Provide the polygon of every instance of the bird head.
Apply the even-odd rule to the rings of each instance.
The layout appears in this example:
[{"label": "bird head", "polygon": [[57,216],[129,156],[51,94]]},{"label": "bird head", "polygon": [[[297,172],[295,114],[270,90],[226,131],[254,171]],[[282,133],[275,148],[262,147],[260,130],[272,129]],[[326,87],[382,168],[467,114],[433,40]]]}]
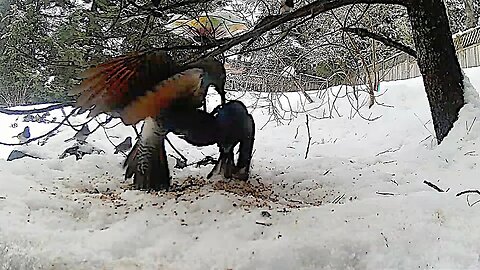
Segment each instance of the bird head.
[{"label": "bird head", "polygon": [[79,132],[80,133],[84,135],[86,135],[90,133],[90,131],[87,123],[86,123],[84,124],[83,124]]},{"label": "bird head", "polygon": [[[221,97],[222,104],[224,104],[226,100],[225,95],[226,71],[223,64],[219,61],[213,58],[209,57],[200,60],[192,64],[192,66],[203,69],[205,73],[204,72],[202,83],[202,88],[207,89],[211,85],[213,85],[218,93]],[[207,91],[205,91],[206,96]]]},{"label": "bird head", "polygon": [[29,126],[27,126],[24,128],[23,135],[22,133],[23,137],[28,138],[29,138],[31,134],[30,135],[30,130]]}]

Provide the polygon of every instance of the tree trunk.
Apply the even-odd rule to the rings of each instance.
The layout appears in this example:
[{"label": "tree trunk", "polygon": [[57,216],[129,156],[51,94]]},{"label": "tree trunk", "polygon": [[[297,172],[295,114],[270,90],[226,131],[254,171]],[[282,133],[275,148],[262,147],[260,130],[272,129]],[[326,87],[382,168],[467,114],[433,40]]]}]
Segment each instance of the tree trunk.
[{"label": "tree trunk", "polygon": [[464,92],[463,77],[459,63],[456,55],[445,7],[441,0],[412,0],[408,8],[408,12],[412,27],[414,41],[418,57],[417,61],[423,77],[424,85],[431,111],[433,123],[438,143],[442,141],[453,126],[454,122],[458,119],[458,113],[460,109],[464,104]]}]

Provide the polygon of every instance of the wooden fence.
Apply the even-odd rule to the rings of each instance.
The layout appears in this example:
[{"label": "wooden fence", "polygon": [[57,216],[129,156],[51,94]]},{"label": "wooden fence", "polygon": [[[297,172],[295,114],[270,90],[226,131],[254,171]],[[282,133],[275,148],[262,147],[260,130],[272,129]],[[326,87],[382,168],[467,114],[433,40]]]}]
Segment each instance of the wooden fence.
[{"label": "wooden fence", "polygon": [[[301,73],[294,76],[284,76],[280,75],[281,71],[276,73],[257,70],[255,74],[249,74],[244,70],[252,68],[244,63],[230,62],[231,72],[227,72],[226,90],[243,91],[278,92],[321,90],[333,86],[328,84],[328,79]],[[376,72],[375,77],[382,81],[387,81],[407,79],[417,77],[421,75],[417,64],[416,59],[405,53],[400,53],[368,67],[368,70]],[[480,66],[480,27],[476,27],[460,34],[454,35],[453,39],[459,62],[462,68],[466,68]],[[270,70],[275,70],[272,66]]]},{"label": "wooden fence", "polygon": [[250,74],[229,74],[227,77],[226,90],[244,91],[275,92],[302,91],[317,90],[325,89],[327,86],[327,79],[319,77],[301,73],[295,76],[284,77],[278,74],[266,72],[262,75]]},{"label": "wooden fence", "polygon": [[[405,53],[399,53],[381,62],[369,66],[369,70],[375,71],[377,77],[382,81],[387,81],[407,79],[417,77],[421,75],[415,58],[412,57]],[[463,33],[453,36],[454,44],[456,49],[459,62],[462,68],[466,68],[480,66],[480,26],[469,30]]]},{"label": "wooden fence", "polygon": [[276,92],[302,91],[320,90],[328,87],[328,80],[323,78],[301,73],[294,76],[284,76],[274,73],[266,72],[261,75],[255,74],[236,74],[228,73],[225,90],[242,91]]}]

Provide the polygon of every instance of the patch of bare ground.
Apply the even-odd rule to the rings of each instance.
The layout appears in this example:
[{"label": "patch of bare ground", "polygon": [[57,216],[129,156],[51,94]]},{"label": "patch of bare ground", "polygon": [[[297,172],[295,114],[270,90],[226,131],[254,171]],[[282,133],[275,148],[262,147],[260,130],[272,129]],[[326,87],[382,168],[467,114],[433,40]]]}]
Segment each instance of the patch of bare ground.
[{"label": "patch of bare ground", "polygon": [[[150,191],[145,191],[145,194],[150,194],[152,205],[162,205],[169,200],[188,202],[192,203],[206,197],[210,197],[213,194],[221,194],[231,199],[233,205],[244,209],[261,208],[298,208],[315,206],[319,206],[328,203],[342,203],[350,198],[346,197],[343,193],[330,189],[326,188],[320,184],[314,182],[306,184],[304,183],[291,184],[277,183],[268,183],[258,176],[253,176],[247,181],[242,181],[233,179],[229,180],[208,180],[202,177],[189,176],[184,181],[175,181],[169,190],[156,192]],[[122,193],[128,190],[134,190],[133,185],[122,185],[115,190],[106,190],[100,191],[94,186],[78,191],[93,199],[100,199],[103,205],[110,203],[117,207],[125,205],[126,201],[122,197]],[[115,181],[112,178],[108,181]]]}]

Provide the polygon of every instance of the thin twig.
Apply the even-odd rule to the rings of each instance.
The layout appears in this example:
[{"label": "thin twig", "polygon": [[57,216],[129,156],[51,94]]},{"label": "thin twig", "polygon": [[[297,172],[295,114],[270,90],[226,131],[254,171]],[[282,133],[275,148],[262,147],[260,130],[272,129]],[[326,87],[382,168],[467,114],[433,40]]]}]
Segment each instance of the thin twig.
[{"label": "thin twig", "polygon": [[297,126],[296,131],[294,138],[295,139],[297,139],[298,133],[298,131],[300,126],[301,125]]},{"label": "thin twig", "polygon": [[136,135],[137,140],[139,137],[140,139],[140,133],[137,129],[137,127],[133,125],[132,128],[133,128]]},{"label": "thin twig", "polygon": [[124,0],[120,0],[120,7],[116,17],[112,24],[110,26],[105,32],[110,32],[114,27],[117,23],[121,17],[121,14],[124,8]]},{"label": "thin twig", "polygon": [[426,138],[419,142],[419,144],[420,144],[425,141],[432,137],[432,135],[428,135]]},{"label": "thin twig", "polygon": [[99,122],[95,117],[96,122],[97,120],[98,126],[93,129],[90,133],[91,134],[95,132],[101,127],[102,127],[110,122],[113,118],[111,115],[110,117],[108,117],[105,121],[101,122]]},{"label": "thin twig", "polygon": [[[108,122],[106,121],[102,123],[95,117],[95,121],[97,122],[99,126],[98,127],[102,126],[103,128],[104,133],[107,139],[114,148],[118,147],[117,146],[110,138],[108,134],[104,125],[108,123],[109,121]],[[126,157],[127,155],[121,151],[119,151],[122,155]]]},{"label": "thin twig", "polygon": [[469,151],[464,154],[465,156],[469,155],[470,156],[478,156],[478,153],[477,155],[475,150],[471,150],[473,151]]},{"label": "thin twig", "polygon": [[183,1],[173,1],[173,4],[167,5],[162,7],[158,7],[157,10],[160,11],[165,11],[178,8],[195,4],[206,3],[210,1],[211,0],[187,0]]},{"label": "thin twig", "polygon": [[390,148],[384,151],[380,152],[377,154],[375,155],[377,156],[387,153],[392,153],[397,151],[400,150],[401,147],[399,147],[395,149]]},{"label": "thin twig", "polygon": [[216,164],[217,161],[211,156],[205,156],[205,157],[199,160],[189,163],[186,164],[185,167],[192,166],[192,165],[196,165],[197,167],[201,166],[205,166],[209,164]]},{"label": "thin twig", "polygon": [[[62,109],[61,107],[61,111],[63,115],[66,120],[67,126],[71,127],[71,128],[77,132],[81,130],[80,128],[78,129],[71,123],[67,117],[67,115],[63,107]],[[82,126],[88,123],[88,122],[86,123],[82,123],[81,127]]]},{"label": "thin twig", "polygon": [[471,204],[469,198],[470,196],[471,195],[467,195],[467,202],[470,207],[472,207],[478,203],[480,202],[480,199],[479,199],[472,203]]},{"label": "thin twig", "polygon": [[470,133],[471,130],[476,120],[476,118],[475,116],[470,126],[467,130],[467,134]]},{"label": "thin twig", "polygon": [[344,198],[346,194],[344,193],[341,195],[340,195],[334,199],[331,203],[334,204],[340,203],[340,201]]},{"label": "thin twig", "polygon": [[176,153],[181,157],[183,161],[187,162],[187,158],[183,155],[182,155],[180,151],[175,148],[171,142],[168,137],[165,137],[165,139]]},{"label": "thin twig", "polygon": [[139,37],[138,43],[136,45],[135,50],[138,50],[140,47],[148,29],[150,23],[151,17],[152,16],[148,15],[145,20],[145,25]]},{"label": "thin twig", "polygon": [[310,147],[312,136],[311,138],[309,123],[309,116],[310,115],[306,114],[306,123],[308,138],[308,142],[306,151],[305,155],[305,159],[307,159]]},{"label": "thin twig", "polygon": [[392,196],[396,195],[396,194],[388,192],[376,192],[377,195]]},{"label": "thin twig", "polygon": [[383,236],[385,243],[386,247],[389,247],[388,243],[388,239],[387,238],[383,233],[382,231],[381,234]]},{"label": "thin twig", "polygon": [[20,143],[8,143],[0,142],[0,145],[13,146],[24,145],[29,143],[43,138],[48,136],[52,134],[57,130],[63,125],[64,125],[68,118],[72,116],[75,112],[75,110],[71,110],[73,111],[65,117],[58,125],[51,130],[44,134],[43,135],[32,138],[24,142]]},{"label": "thin twig", "polygon": [[467,190],[460,192],[456,194],[457,197],[465,194],[470,194],[472,193],[480,195],[480,191],[478,190]]},{"label": "thin twig", "polygon": [[273,224],[270,222],[256,221],[256,224],[266,226],[270,226]]},{"label": "thin twig", "polygon": [[439,192],[445,192],[444,190],[440,188],[436,185],[426,180],[424,180],[423,183],[429,186]]}]

